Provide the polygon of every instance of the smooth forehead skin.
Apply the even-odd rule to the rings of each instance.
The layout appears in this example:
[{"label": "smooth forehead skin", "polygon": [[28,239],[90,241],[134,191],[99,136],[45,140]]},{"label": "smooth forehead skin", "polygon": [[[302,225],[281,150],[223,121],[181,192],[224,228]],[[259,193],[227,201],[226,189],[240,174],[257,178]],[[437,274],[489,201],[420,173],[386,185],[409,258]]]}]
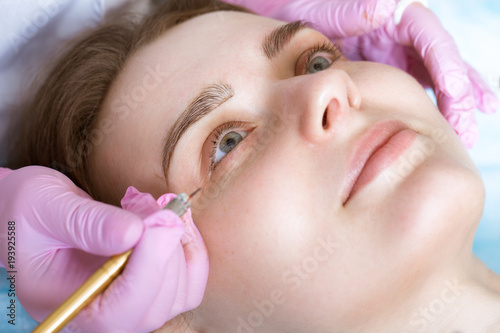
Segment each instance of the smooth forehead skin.
[{"label": "smooth forehead skin", "polygon": [[[261,51],[263,37],[283,22],[237,12],[216,12],[192,19],[169,31],[156,41],[140,50],[130,60],[109,93],[100,120],[110,119],[114,125],[93,158],[104,175],[102,183],[112,187],[121,195],[129,184],[157,196],[166,192],[189,192],[203,185],[203,192],[193,204],[194,220],[207,245],[210,259],[210,275],[203,303],[194,313],[195,324],[213,331],[234,330],[263,300],[274,300],[273,312],[260,327],[262,331],[327,332],[334,326],[343,332],[403,309],[399,306],[418,291],[419,285],[445,271],[454,271],[462,258],[470,254],[472,238],[481,214],[484,197],[482,182],[473,164],[456,136],[417,82],[403,72],[387,66],[364,62],[337,61],[330,68],[312,75],[295,75],[297,60],[307,51],[326,38],[312,29],[301,31],[284,51],[271,61]],[[343,206],[341,198],[341,186],[348,172],[348,161],[359,138],[376,123],[387,120],[398,120],[420,135],[400,159]],[[233,87],[235,96],[215,111],[192,126],[181,139],[174,154],[169,175],[171,187],[167,189],[161,165],[163,139],[174,122],[205,85],[225,81]],[[244,121],[248,135],[215,170],[210,179],[206,177],[211,134],[215,128],[229,121]],[[327,130],[321,126],[324,113],[328,107],[330,124]]]}]

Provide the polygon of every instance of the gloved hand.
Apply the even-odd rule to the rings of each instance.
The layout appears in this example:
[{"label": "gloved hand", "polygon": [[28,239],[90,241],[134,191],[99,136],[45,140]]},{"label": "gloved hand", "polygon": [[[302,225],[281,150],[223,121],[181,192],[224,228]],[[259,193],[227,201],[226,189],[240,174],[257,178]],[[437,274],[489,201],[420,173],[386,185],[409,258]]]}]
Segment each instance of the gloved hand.
[{"label": "gloved hand", "polygon": [[476,108],[486,113],[494,113],[498,107],[498,100],[487,84],[478,73],[461,59],[456,44],[452,38],[444,29],[435,15],[429,10],[417,3],[411,4],[404,12],[400,23],[396,26],[393,16],[398,0],[280,0],[223,0],[244,6],[260,14],[287,21],[304,20],[313,23],[316,28],[331,39],[339,43],[346,57],[352,60],[369,60],[388,64],[399,68],[414,76],[423,86],[434,88],[439,108],[444,116],[457,133],[466,147],[471,148],[478,140],[478,130],[473,113]]},{"label": "gloved hand", "polygon": [[[85,192],[78,188],[65,176],[54,170],[42,167],[31,166],[14,171],[0,168],[0,257],[7,270],[15,270],[17,295],[22,305],[35,320],[41,321],[112,255],[122,253],[135,246],[134,250],[123,272],[104,292],[72,321],[67,327],[74,331],[85,332],[122,332],[126,331],[143,332],[154,330],[179,313],[190,310],[200,304],[205,288],[208,271],[208,260],[203,241],[193,224],[189,214],[185,214],[186,225],[171,211],[159,209],[174,195],[163,195],[157,203],[151,196],[130,188],[122,203],[128,211],[91,200]],[[7,259],[7,233],[15,222],[15,263]]]}]

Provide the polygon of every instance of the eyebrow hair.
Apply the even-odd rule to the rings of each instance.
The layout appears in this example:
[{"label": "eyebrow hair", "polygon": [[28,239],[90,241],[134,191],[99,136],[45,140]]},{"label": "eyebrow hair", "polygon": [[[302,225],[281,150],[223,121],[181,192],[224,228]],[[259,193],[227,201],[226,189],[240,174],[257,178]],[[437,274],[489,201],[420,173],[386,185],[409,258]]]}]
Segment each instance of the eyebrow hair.
[{"label": "eyebrow hair", "polygon": [[271,60],[278,55],[296,34],[300,31],[306,28],[309,28],[309,23],[302,21],[295,21],[280,26],[275,29],[269,34],[267,34],[262,43],[262,49],[267,58]]},{"label": "eyebrow hair", "polygon": [[179,140],[189,127],[234,96],[234,90],[228,83],[215,83],[204,87],[198,95],[194,98],[190,104],[179,117],[168,132],[164,140],[162,163],[166,182],[168,188],[168,172],[174,150]]}]

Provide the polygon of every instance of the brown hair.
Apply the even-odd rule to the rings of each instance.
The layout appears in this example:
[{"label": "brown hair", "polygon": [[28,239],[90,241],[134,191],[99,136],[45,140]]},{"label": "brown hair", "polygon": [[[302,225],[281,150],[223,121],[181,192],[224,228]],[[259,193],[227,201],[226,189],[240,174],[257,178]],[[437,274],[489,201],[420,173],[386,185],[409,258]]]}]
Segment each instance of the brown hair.
[{"label": "brown hair", "polygon": [[25,113],[20,120],[20,126],[16,126],[17,139],[10,150],[8,167],[17,168],[29,165],[39,165],[53,168],[62,172],[95,199],[106,202],[117,202],[96,189],[89,166],[92,149],[98,142],[92,138],[92,134],[97,125],[98,116],[110,87],[124,66],[125,62],[136,50],[152,42],[169,29],[196,16],[216,11],[249,11],[241,7],[227,4],[217,0],[168,0],[164,5],[154,8],[152,13],[140,20],[122,18],[105,24],[85,33],[74,41],[54,64],[34,95],[22,109]]}]

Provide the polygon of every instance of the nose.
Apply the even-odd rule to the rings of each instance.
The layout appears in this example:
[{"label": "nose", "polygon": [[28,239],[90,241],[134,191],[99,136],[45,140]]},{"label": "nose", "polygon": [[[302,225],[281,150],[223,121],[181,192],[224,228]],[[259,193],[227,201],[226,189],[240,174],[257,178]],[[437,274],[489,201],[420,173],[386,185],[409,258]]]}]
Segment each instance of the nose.
[{"label": "nose", "polygon": [[331,138],[339,127],[346,125],[344,118],[348,118],[351,112],[360,109],[361,101],[361,94],[358,88],[346,72],[338,69],[330,69],[313,74],[294,77],[284,84],[288,86],[281,90],[280,96],[284,99],[282,105],[290,120],[295,118],[294,125],[298,127],[298,131],[303,138],[311,143],[316,144],[320,143]]}]

